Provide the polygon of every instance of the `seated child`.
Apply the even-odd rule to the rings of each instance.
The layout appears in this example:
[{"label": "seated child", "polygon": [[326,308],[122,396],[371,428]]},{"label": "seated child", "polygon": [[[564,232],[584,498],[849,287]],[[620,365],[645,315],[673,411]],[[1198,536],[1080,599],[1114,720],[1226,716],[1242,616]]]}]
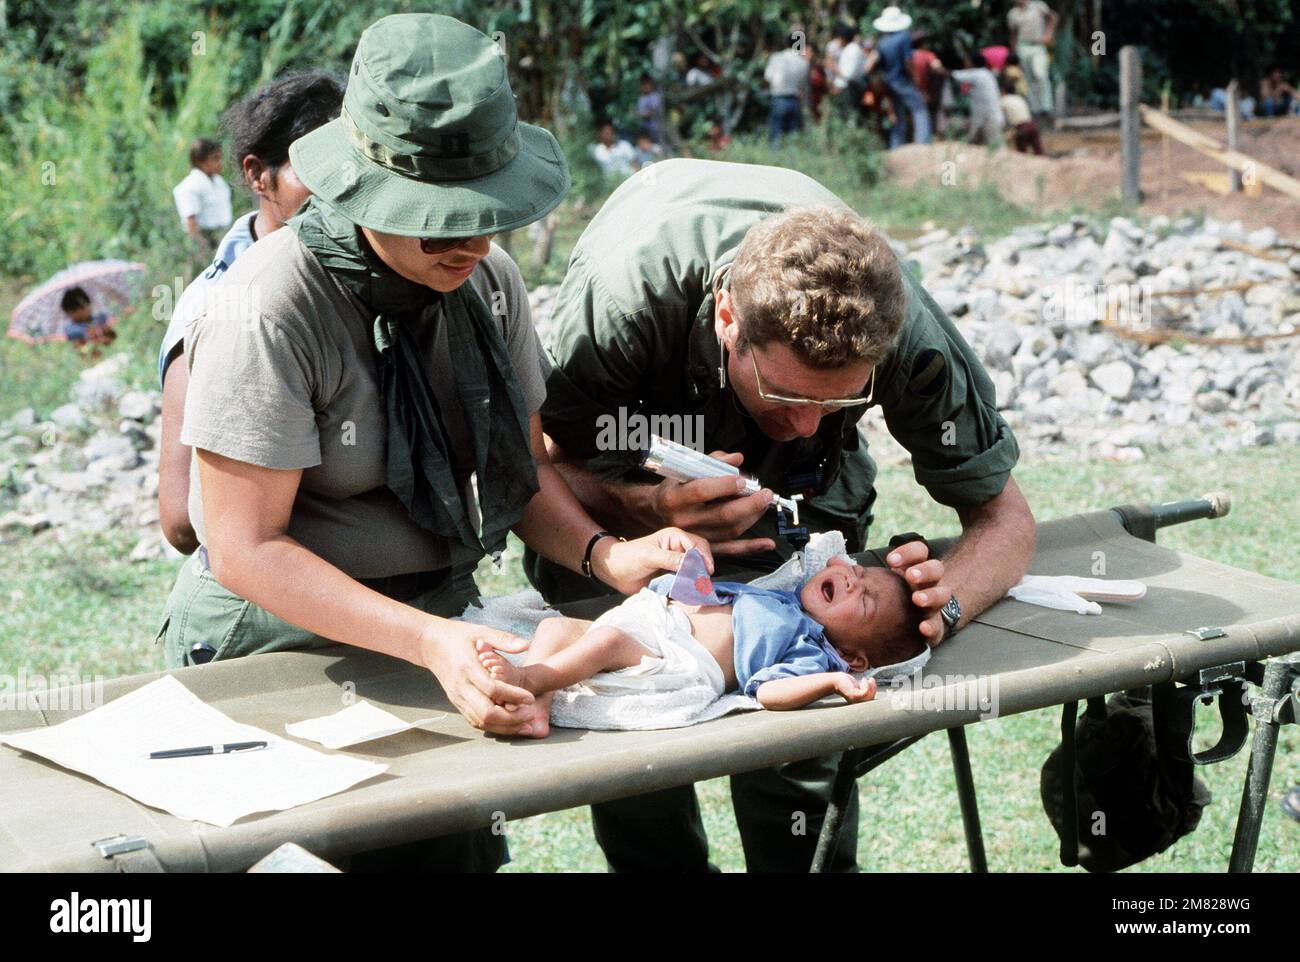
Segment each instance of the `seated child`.
[{"label": "seated child", "polygon": [[493,677],[532,692],[536,697],[535,738],[547,735],[552,693],[603,672],[641,669],[653,674],[655,662],[676,661],[670,674],[681,684],[683,662],[695,662],[685,670],[690,682],[711,685],[718,696],[738,689],[770,710],[797,709],[835,692],[851,703],[872,699],[877,685],[872,678],[859,683],[850,673],[903,662],[919,654],[926,644],[918,629],[923,613],[911,603],[911,591],[900,575],[886,568],[865,568],[839,556],[794,592],[763,589],[740,583],[719,582],[711,584],[722,604],[684,605],[667,597],[675,576],[665,574],[594,621],[555,616],[541,622],[522,666],[514,666],[483,641],[478,642],[479,661]]},{"label": "seated child", "polygon": [[107,315],[93,313],[91,299],[85,290],[78,286],[66,290],[61,298],[60,307],[68,319],[64,331],[67,340],[75,346],[83,346],[89,344],[109,344],[115,339],[116,333],[109,325]]},{"label": "seated child", "polygon": [[1039,128],[1033,119],[1028,103],[1024,97],[1014,91],[1014,83],[1009,76],[1003,76],[1001,83],[1002,96],[999,100],[1015,150],[1022,153],[1031,152],[1038,156],[1044,154]]}]

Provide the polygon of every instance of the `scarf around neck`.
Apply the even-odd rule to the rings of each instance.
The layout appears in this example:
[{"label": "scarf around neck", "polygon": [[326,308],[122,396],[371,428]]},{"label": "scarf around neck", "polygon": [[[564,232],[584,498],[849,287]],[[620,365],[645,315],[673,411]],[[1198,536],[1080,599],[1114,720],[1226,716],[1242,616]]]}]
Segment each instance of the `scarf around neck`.
[{"label": "scarf around neck", "polygon": [[[405,278],[384,264],[363,240],[357,225],[313,197],[288,224],[320,264],[375,315],[372,334],[388,425],[386,468],[388,486],[405,506],[412,521],[449,542],[455,584],[470,600],[478,600],[472,572],[484,554],[500,555],[506,536],[539,486],[530,443],[528,415],[499,325],[469,281],[445,295]],[[440,305],[458,397],[473,451],[456,451],[429,381],[413,328],[427,307]],[[481,533],[476,530],[459,479],[458,465],[471,458],[475,470]]]}]

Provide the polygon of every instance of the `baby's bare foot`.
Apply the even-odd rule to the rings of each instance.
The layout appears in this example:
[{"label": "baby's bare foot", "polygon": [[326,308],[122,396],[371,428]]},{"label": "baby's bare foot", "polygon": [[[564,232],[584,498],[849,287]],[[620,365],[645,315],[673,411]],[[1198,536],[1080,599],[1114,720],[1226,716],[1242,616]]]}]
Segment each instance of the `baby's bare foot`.
[{"label": "baby's bare foot", "polygon": [[485,640],[477,640],[476,647],[480,663],[492,678],[517,687],[525,687],[525,671],[513,665],[496,651]]}]

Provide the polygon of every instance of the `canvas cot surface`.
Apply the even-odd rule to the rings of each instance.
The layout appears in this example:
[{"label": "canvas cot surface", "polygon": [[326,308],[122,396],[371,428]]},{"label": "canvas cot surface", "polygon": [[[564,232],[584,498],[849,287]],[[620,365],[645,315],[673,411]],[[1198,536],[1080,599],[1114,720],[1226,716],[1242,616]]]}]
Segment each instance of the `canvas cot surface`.
[{"label": "canvas cot surface", "polygon": [[[1032,574],[1093,576],[1096,551],[1104,552],[1106,578],[1137,579],[1148,585],[1146,598],[1130,604],[1104,604],[1101,616],[1082,616],[1003,600],[937,649],[924,677],[949,682],[947,694],[927,681],[903,692],[886,688],[874,702],[851,706],[830,701],[795,712],[750,712],[675,731],[599,732],[557,729],[546,740],[498,739],[473,730],[452,709],[431,675],[396,659],[341,647],[312,652],[271,654],[174,671],[174,677],[234,720],[283,734],[285,723],[337,712],[345,684],[355,686],[355,695],[412,720],[434,709],[448,714],[428,727],[343,751],[390,765],[386,774],[347,791],[285,812],[250,816],[222,829],[178,819],[36,757],[0,745],[0,871],[115,871],[91,842],[119,834],[144,836],[167,871],[242,871],[287,840],[327,858],[824,754],[980,721],[988,706],[972,696],[995,693],[998,714],[1008,715],[1173,679],[1187,679],[1204,667],[1300,651],[1300,587],[1158,546],[1128,535],[1114,511],[1102,511],[1042,524]],[[0,731],[16,731],[57,724],[73,712],[0,711]],[[159,677],[155,674],[110,680],[103,688],[106,702]],[[1203,640],[1187,632],[1205,626],[1222,628],[1223,636]]]}]

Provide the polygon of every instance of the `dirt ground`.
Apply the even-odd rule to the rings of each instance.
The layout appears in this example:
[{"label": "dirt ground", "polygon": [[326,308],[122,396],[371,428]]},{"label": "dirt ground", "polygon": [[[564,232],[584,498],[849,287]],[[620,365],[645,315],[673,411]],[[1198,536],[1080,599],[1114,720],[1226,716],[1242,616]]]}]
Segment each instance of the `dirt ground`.
[{"label": "dirt ground", "polygon": [[[905,185],[924,180],[943,185],[974,184],[991,177],[1003,197],[1026,208],[1045,212],[1076,206],[1091,209],[1118,202],[1121,179],[1119,132],[1115,129],[1083,133],[1075,131],[1048,133],[1043,140],[1048,156],[1038,157],[1001,150],[993,152],[963,144],[910,145],[888,154],[887,169],[890,177]],[[1223,174],[1227,168],[1206,156],[1169,138],[1167,145],[1159,132],[1146,128],[1143,133],[1141,178],[1143,215],[1205,214],[1221,221],[1239,220],[1249,229],[1272,225],[1283,238],[1300,239],[1300,202],[1265,185],[1257,198],[1241,194],[1225,196],[1183,178],[1182,173]],[[1238,151],[1294,177],[1300,177],[1300,117],[1247,122],[1239,128]],[[1223,143],[1227,137],[1222,122],[1194,121],[1188,126]]]}]

